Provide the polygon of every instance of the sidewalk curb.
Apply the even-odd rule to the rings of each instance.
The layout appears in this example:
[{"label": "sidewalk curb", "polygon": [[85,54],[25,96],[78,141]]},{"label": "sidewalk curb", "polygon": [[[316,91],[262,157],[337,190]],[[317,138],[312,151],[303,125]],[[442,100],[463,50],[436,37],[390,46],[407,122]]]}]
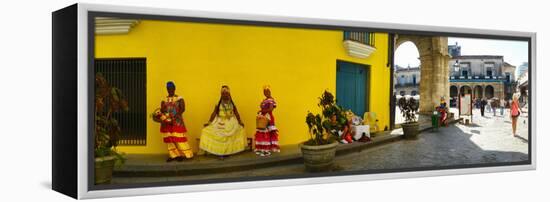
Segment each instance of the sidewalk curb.
[{"label": "sidewalk curb", "polygon": [[[297,164],[303,163],[302,153],[300,153],[281,156],[274,156],[266,158],[248,159],[230,162],[223,162],[223,161],[198,164],[191,166],[185,164],[185,162],[176,164],[156,165],[124,165],[115,169],[113,175],[116,177],[165,177],[184,176],[206,174],[211,174],[228,172],[249,170],[253,169],[284,165]],[[401,140],[403,136],[400,134],[386,134],[382,135],[379,135],[369,142],[362,143],[358,142],[350,144],[341,144],[337,147],[336,156],[338,156],[360,151],[377,146],[396,141]]]}]

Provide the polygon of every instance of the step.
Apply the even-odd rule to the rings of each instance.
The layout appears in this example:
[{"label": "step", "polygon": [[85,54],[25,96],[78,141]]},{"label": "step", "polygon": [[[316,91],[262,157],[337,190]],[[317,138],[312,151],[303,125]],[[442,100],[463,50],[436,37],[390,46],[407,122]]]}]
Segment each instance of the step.
[{"label": "step", "polygon": [[[181,176],[218,173],[247,170],[261,168],[283,165],[296,164],[302,164],[303,160],[299,145],[290,145],[281,147],[281,153],[274,153],[268,157],[260,157],[250,151],[244,152],[222,159],[218,157],[207,155],[209,156],[198,155],[192,159],[181,162],[165,162],[166,154],[137,154],[127,155],[128,159],[124,165],[115,168],[114,173],[115,177],[154,177]],[[370,142],[356,142],[349,144],[342,144],[338,145],[336,153],[337,156],[359,151],[402,139],[402,134],[393,134],[390,132],[381,132],[373,138]]]}]

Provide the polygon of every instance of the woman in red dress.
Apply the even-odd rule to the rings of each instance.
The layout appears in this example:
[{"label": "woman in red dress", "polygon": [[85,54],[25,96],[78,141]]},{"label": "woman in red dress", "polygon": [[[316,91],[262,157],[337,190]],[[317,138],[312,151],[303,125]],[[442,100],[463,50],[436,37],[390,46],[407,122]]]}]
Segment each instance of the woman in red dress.
[{"label": "woman in red dress", "polygon": [[168,95],[161,102],[160,113],[156,114],[156,118],[161,124],[160,131],[163,136],[163,141],[167,144],[169,156],[167,163],[174,160],[181,161],[187,158],[193,158],[193,153],[187,141],[187,138],[185,134],[187,130],[183,121],[182,113],[185,111],[185,103],[183,98],[175,94],[175,84],[170,81],[167,84]]},{"label": "woman in red dress", "polygon": [[269,86],[264,86],[263,92],[266,98],[261,102],[260,106],[261,110],[258,112],[258,116],[263,117],[267,120],[267,124],[265,128],[257,128],[255,136],[255,151],[257,155],[264,156],[269,156],[273,152],[280,152],[280,149],[278,141],[279,139],[278,130],[275,125],[275,118],[273,115],[273,109],[276,108],[277,104],[274,99],[271,95],[271,91]]}]

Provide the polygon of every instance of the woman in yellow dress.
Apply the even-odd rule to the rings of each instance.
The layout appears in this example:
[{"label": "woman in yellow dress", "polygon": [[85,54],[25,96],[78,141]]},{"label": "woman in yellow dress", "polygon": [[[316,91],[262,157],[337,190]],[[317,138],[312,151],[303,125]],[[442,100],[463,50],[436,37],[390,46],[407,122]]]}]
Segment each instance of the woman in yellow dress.
[{"label": "woman in yellow dress", "polygon": [[237,153],[245,150],[247,143],[244,127],[236,107],[231,97],[229,87],[224,85],[221,90],[221,97],[213,112],[210,117],[209,122],[204,125],[205,126],[202,130],[200,141],[200,148],[205,151],[212,154],[224,157],[225,156]]}]

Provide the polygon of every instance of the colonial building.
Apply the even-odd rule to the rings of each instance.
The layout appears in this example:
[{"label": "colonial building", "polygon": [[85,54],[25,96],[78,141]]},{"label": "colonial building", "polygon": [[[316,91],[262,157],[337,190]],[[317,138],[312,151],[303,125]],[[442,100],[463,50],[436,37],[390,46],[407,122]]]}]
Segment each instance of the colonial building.
[{"label": "colonial building", "polygon": [[[523,105],[528,103],[529,83],[529,79],[528,81],[529,74],[527,70],[523,71],[521,70],[517,72],[521,72],[523,74],[518,75],[517,84],[517,91],[520,92],[521,95],[519,99],[520,99],[520,103]],[[523,66],[527,67],[528,65],[528,63],[524,63],[520,68]]]},{"label": "colonial building", "polygon": [[516,74],[518,78],[526,72],[528,71],[528,64],[529,66],[528,62],[524,62],[517,68],[516,73]]},{"label": "colonial building", "polygon": [[456,57],[461,55],[461,46],[458,45],[458,42],[456,42],[455,45],[448,45],[449,56],[450,55],[452,57]]},{"label": "colonial building", "polygon": [[397,94],[402,96],[406,95],[410,95],[414,96],[419,94],[420,74],[420,67],[402,67],[397,65],[395,66],[394,81],[394,90]]},{"label": "colonial building", "polygon": [[[379,129],[389,128],[390,120],[389,110],[391,82],[391,49],[389,45],[393,39],[386,33],[351,32],[336,30],[305,29],[207,23],[142,20],[129,31],[125,29],[115,33],[101,29],[96,30],[95,45],[96,71],[101,71],[105,74],[116,73],[117,84],[128,97],[132,121],[122,126],[133,130],[123,130],[119,150],[129,153],[166,153],[166,146],[162,141],[158,123],[147,117],[158,108],[162,98],[166,96],[166,81],[174,81],[177,86],[176,94],[184,97],[186,104],[184,116],[189,142],[194,150],[198,149],[197,142],[204,124],[209,118],[220,97],[220,86],[230,85],[232,98],[237,106],[248,137],[252,138],[255,132],[256,116],[263,97],[262,86],[270,84],[273,96],[277,101],[278,105],[274,113],[277,118],[277,127],[280,132],[279,145],[299,144],[310,138],[304,119],[308,111],[318,112],[318,98],[326,89],[335,94],[339,104],[361,116],[366,112],[376,112]],[[124,64],[137,65],[141,68],[128,67],[123,69]]]},{"label": "colonial building", "polygon": [[515,80],[515,69],[516,67],[505,62],[503,56],[491,55],[454,55],[449,62],[450,75],[450,95],[453,100],[457,98],[458,96],[466,93],[473,94],[473,98],[489,98],[510,99],[514,90],[513,84]]}]

